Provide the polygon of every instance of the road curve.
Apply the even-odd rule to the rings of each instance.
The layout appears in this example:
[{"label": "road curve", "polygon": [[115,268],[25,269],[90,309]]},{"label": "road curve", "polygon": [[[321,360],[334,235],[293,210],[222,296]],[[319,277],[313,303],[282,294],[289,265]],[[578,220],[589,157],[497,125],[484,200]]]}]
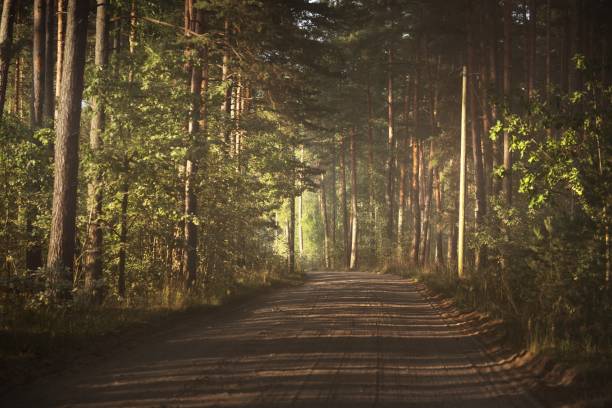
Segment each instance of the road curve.
[{"label": "road curve", "polygon": [[40,382],[0,406],[101,408],[112,407],[463,407],[535,407],[540,406],[524,388],[529,379],[521,372],[492,359],[483,349],[477,335],[455,320],[440,313],[439,309],[419,292],[416,285],[400,278],[367,273],[311,272],[305,285],[277,291],[223,315],[196,317],[164,333],[144,339],[135,347],[118,350],[110,359]]}]

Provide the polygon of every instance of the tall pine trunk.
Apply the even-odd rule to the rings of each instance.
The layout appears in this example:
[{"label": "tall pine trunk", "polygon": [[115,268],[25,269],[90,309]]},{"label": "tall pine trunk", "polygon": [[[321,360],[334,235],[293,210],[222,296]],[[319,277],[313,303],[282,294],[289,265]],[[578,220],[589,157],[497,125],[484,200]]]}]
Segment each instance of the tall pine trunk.
[{"label": "tall pine trunk", "polygon": [[[512,50],[511,46],[512,14],[512,0],[504,0],[504,18],[504,43],[503,47],[504,53],[503,78],[503,94],[506,107],[506,110],[510,110],[512,97],[510,92],[511,88]],[[503,177],[503,191],[507,205],[512,205],[512,156],[510,148],[511,142],[511,134],[506,130],[503,131],[503,166],[504,170]]]},{"label": "tall pine trunk", "polygon": [[79,159],[78,155],[81,109],[85,60],[88,10],[89,6],[87,1],[69,0],[67,12],[66,41],[64,53],[64,62],[59,103],[59,113],[56,126],[55,162],[52,214],[47,265],[56,284],[65,285],[60,291],[60,296],[67,297],[72,283],[72,277],[75,249],[76,217],[78,174]]},{"label": "tall pine trunk", "polygon": [[357,267],[358,253],[358,229],[357,196],[357,164],[355,140],[355,130],[354,128],[350,130],[350,147],[351,169],[351,250],[349,266],[349,270],[355,270]]},{"label": "tall pine trunk", "polygon": [[348,212],[347,201],[346,172],[345,154],[346,150],[346,144],[344,135],[341,136],[340,159],[339,165],[340,175],[341,203],[343,230],[343,247],[344,251],[343,258],[343,264],[345,268],[349,268],[350,264],[350,229]]},{"label": "tall pine trunk", "polygon": [[420,146],[418,134],[418,130],[420,126],[419,103],[419,78],[420,76],[418,64],[418,50],[417,52],[417,59],[413,93],[413,99],[414,135],[412,139],[412,171],[411,180],[412,184],[411,191],[411,199],[412,227],[413,231],[411,253],[411,259],[414,264],[419,264],[419,252],[421,236],[421,223],[420,190]]},{"label": "tall pine trunk", "polygon": [[387,112],[388,116],[387,121],[388,129],[387,152],[387,174],[386,197],[388,213],[387,214],[387,236],[390,247],[388,248],[393,248],[394,234],[395,199],[394,192],[395,166],[394,168],[395,158],[394,118],[393,105],[393,51],[390,47],[388,51],[387,86]]},{"label": "tall pine trunk", "polygon": [[[478,113],[476,100],[478,87],[476,81],[476,73],[477,71],[472,34],[468,34],[468,60],[469,92],[470,125],[471,133],[472,150],[475,196],[476,199],[474,209],[477,228],[482,226],[486,212],[486,198],[484,177],[483,170],[483,162],[481,144],[481,139],[479,129]],[[479,248],[475,255],[475,269],[478,270],[482,259],[482,252]]]},{"label": "tall pine trunk", "polygon": [[[57,0],[57,22],[56,45],[56,61],[55,84],[55,98],[58,102],[59,99],[63,66],[63,53],[65,38],[65,26],[66,22],[65,11],[66,0]],[[59,106],[55,105],[55,118],[58,118]]]},{"label": "tall pine trunk", "polygon": [[[102,190],[102,170],[97,170],[88,184],[89,216],[90,222],[84,262],[86,290],[92,295],[94,301],[99,302],[102,298],[96,284],[102,277],[103,262],[102,258],[103,244],[103,234],[101,222],[103,197]],[[96,11],[95,63],[97,75],[104,76],[108,63],[108,23],[107,12],[108,4],[107,0],[98,0]],[[95,95],[92,99],[92,115],[89,142],[94,165],[97,168],[101,161],[102,137],[105,127],[105,108],[102,95]]]},{"label": "tall pine trunk", "polygon": [[[189,139],[189,145],[185,167],[184,236],[184,269],[183,274],[186,280],[186,288],[191,289],[195,285],[198,262],[198,229],[195,220],[197,216],[197,195],[195,189],[198,166],[198,148],[201,141],[201,123],[202,75],[203,70],[200,61],[205,60],[203,50],[200,45],[195,52],[199,60],[191,63],[190,93],[192,99],[190,117],[188,125]],[[203,33],[203,11],[191,9],[190,30],[198,34]]]},{"label": "tall pine trunk", "polygon": [[325,187],[324,176],[321,176],[320,185],[320,210],[323,218],[324,246],[323,250],[324,256],[324,262],[325,268],[331,268],[331,260],[330,237],[330,229],[328,213],[327,208],[326,191]]},{"label": "tall pine trunk", "polygon": [[54,75],[56,52],[55,48],[56,44],[55,35],[55,0],[45,0],[45,42],[44,72],[43,107],[42,114],[44,122],[51,126],[54,118],[55,104],[55,96],[53,79]]},{"label": "tall pine trunk", "polygon": [[6,100],[6,93],[9,77],[9,68],[12,55],[13,32],[16,10],[16,0],[3,0],[2,14],[0,20],[0,119],[2,118]]}]

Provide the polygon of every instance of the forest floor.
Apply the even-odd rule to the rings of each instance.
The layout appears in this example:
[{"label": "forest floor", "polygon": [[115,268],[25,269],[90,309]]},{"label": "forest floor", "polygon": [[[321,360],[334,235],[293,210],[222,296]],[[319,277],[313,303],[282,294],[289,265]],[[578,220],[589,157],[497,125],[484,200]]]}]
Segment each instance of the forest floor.
[{"label": "forest floor", "polygon": [[252,407],[256,406],[349,407],[534,407],[580,403],[583,398],[577,393],[563,392],[563,374],[553,384],[550,380],[551,365],[525,352],[517,352],[504,346],[498,323],[474,314],[461,314],[443,300],[431,297],[421,284],[394,276],[352,272],[310,272],[305,284],[274,291],[209,313],[191,313],[149,333],[131,337],[93,358],[85,359],[54,375],[45,377],[0,396],[0,406],[15,407]]}]

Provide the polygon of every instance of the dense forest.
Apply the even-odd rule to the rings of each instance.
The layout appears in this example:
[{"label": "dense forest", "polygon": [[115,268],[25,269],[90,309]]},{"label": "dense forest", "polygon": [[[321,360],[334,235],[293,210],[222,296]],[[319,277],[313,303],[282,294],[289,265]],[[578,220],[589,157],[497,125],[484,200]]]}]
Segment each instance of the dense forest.
[{"label": "dense forest", "polygon": [[46,325],[52,316],[76,316],[69,311],[174,307],[219,302],[244,288],[262,285],[309,269],[366,270],[416,277],[465,306],[506,319],[526,345],[583,356],[610,355],[612,328],[610,233],[612,150],[611,22],[612,6],[607,0],[352,0],[319,1],[297,0],[3,0],[0,25],[0,216],[0,330],[8,332]]}]

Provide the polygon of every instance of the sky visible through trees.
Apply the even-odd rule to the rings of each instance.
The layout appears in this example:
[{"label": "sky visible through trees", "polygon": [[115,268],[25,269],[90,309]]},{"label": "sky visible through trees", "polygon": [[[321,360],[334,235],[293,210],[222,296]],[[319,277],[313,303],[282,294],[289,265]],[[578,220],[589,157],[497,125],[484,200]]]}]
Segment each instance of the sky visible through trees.
[{"label": "sky visible through trees", "polygon": [[3,0],[0,23],[0,295],[3,331],[17,330],[27,313],[85,307],[90,309],[152,307],[219,302],[229,294],[313,269],[378,271],[416,277],[466,306],[480,309],[511,322],[524,343],[581,355],[610,355],[612,320],[610,238],[612,146],[611,25],[612,5],[606,0],[369,0],[365,1],[249,0]]}]

